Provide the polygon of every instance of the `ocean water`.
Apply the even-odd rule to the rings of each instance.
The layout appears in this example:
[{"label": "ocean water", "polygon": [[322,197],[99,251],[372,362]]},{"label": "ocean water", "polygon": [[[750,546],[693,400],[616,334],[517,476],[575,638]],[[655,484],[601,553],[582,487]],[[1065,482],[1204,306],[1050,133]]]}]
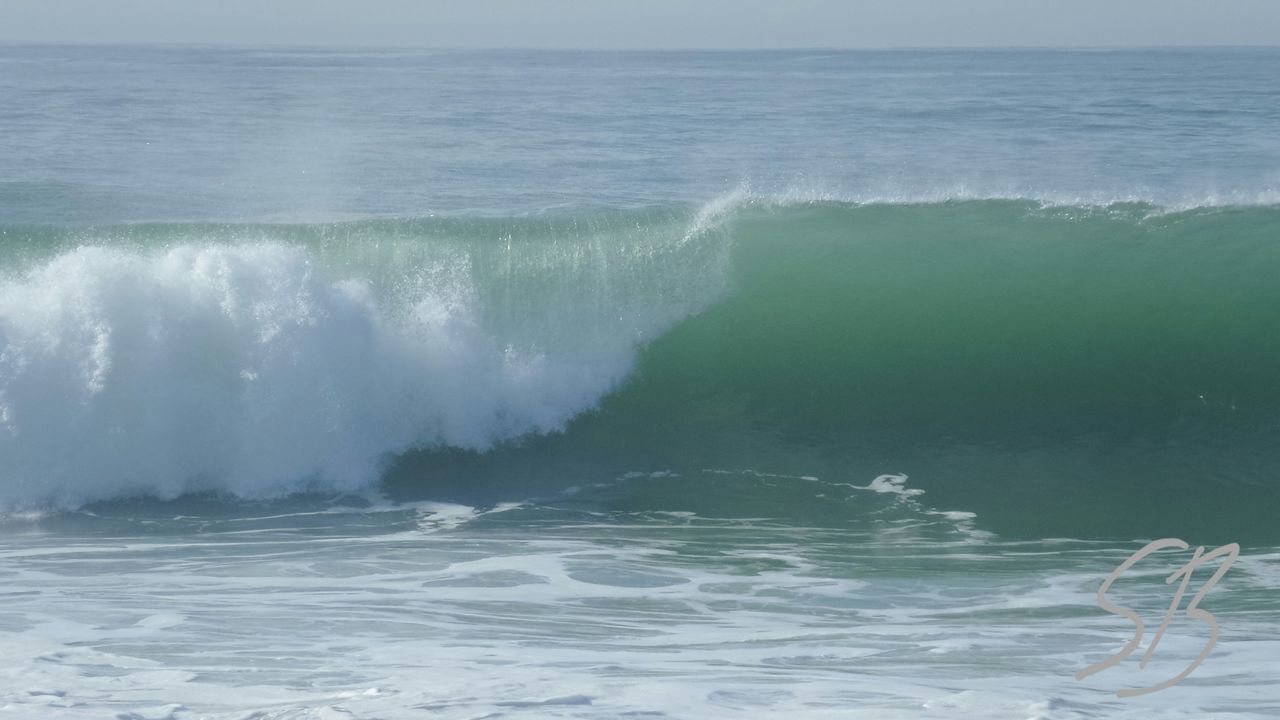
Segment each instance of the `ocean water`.
[{"label": "ocean water", "polygon": [[[1280,50],[646,53],[13,47],[0,51],[0,717],[165,719],[476,718],[1261,719],[1280,715]],[[1106,595],[1143,617],[1147,652],[1194,548],[1239,544],[1240,557],[1198,603],[1217,620],[1217,644],[1187,679],[1158,693],[1117,697],[1177,676],[1205,647],[1211,628],[1186,609],[1218,561],[1199,569],[1144,669],[1138,655],[1079,681],[1076,673],[1122,650],[1135,625],[1097,605],[1102,581],[1149,541],[1168,536],[1191,546],[1142,559]]]}]

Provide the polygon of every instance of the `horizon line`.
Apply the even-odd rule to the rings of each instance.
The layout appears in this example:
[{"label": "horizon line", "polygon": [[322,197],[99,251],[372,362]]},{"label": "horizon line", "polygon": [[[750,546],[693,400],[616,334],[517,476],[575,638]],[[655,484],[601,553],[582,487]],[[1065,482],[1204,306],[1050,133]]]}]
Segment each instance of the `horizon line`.
[{"label": "horizon line", "polygon": [[0,47],[63,47],[108,48],[265,50],[281,49],[346,51],[407,50],[450,52],[527,52],[664,53],[705,53],[872,52],[971,51],[1123,51],[1148,50],[1280,50],[1280,44],[1213,44],[1167,45],[1163,44],[1105,45],[950,45],[846,46],[742,47],[608,47],[594,46],[560,47],[537,46],[425,45],[394,44],[384,45],[318,43],[252,43],[117,41],[80,41],[16,40],[0,38]]}]

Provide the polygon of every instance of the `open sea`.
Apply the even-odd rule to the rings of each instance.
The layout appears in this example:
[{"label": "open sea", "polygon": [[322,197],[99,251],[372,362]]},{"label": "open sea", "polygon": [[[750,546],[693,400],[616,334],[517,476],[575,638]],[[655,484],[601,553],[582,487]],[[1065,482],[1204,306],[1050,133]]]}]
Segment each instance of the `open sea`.
[{"label": "open sea", "polygon": [[[1022,720],[1280,718],[1280,49],[631,53],[0,46],[0,718],[156,720],[927,719]],[[1190,547],[1151,554],[1118,578],[1104,597],[1146,623],[1138,652],[1083,680],[1075,674],[1118,653],[1136,634],[1132,620],[1098,605],[1102,581],[1149,541],[1172,536]],[[1234,544],[1240,556],[1188,613],[1221,558],[1196,569],[1148,664],[1139,668],[1194,552]],[[1217,644],[1180,684],[1133,698],[1116,695],[1177,677],[1209,642],[1216,621]]]}]

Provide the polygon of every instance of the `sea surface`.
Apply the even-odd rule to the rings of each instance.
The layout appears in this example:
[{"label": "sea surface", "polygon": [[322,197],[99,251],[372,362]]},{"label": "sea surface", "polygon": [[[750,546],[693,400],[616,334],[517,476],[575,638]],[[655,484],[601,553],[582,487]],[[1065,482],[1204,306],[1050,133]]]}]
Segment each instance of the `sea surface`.
[{"label": "sea surface", "polygon": [[[1043,720],[1280,718],[1280,49],[603,53],[0,46],[0,717],[147,720],[770,718]],[[1217,625],[1217,644],[1186,680],[1156,693],[1116,696],[1178,676],[1207,646],[1213,624],[1186,610],[1222,560],[1198,567],[1146,667],[1139,669],[1195,551],[1237,543],[1241,554],[1197,602]],[[1129,644],[1135,623],[1099,606],[1099,585],[1147,542],[1170,536],[1190,546],[1149,555],[1117,579],[1105,599],[1146,623],[1139,650],[1112,668],[1076,679]]]}]

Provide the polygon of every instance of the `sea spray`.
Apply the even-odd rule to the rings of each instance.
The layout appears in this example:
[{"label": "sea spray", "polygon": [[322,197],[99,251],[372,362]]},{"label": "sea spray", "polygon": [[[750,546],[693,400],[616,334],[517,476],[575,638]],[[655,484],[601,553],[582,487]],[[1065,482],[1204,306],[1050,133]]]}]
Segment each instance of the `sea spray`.
[{"label": "sea spray", "polygon": [[55,250],[0,287],[0,498],[8,508],[53,504],[66,507],[129,494],[172,496],[206,489],[259,498],[311,488],[354,489],[377,482],[379,465],[389,454],[426,446],[484,449],[496,442],[559,429],[627,375],[639,346],[718,295],[723,284],[725,241],[713,208],[691,215],[668,214],[648,225],[584,218],[567,228],[535,223],[523,228],[437,226],[424,237],[409,226],[349,228],[343,245],[331,245],[325,229],[304,230],[302,241],[285,231],[258,241],[199,239],[178,229],[147,242],[144,228],[127,245],[80,244]]}]

